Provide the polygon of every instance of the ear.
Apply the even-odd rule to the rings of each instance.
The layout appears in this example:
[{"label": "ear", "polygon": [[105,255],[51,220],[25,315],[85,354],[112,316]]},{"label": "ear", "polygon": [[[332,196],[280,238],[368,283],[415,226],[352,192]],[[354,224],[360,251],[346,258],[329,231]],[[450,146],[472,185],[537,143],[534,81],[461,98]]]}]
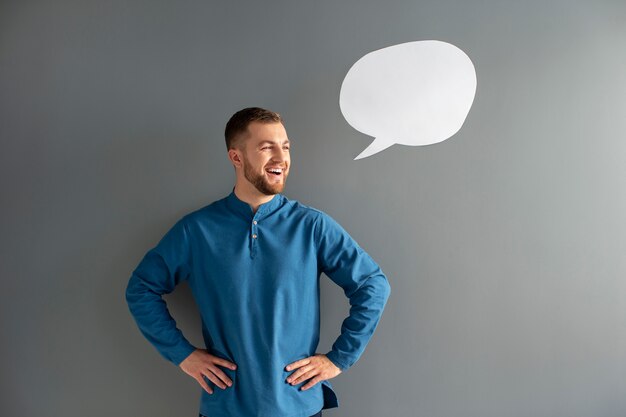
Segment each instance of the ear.
[{"label": "ear", "polygon": [[229,159],[235,168],[236,167],[241,167],[242,165],[242,160],[241,151],[236,149],[231,149],[229,150],[228,151],[228,155]]}]

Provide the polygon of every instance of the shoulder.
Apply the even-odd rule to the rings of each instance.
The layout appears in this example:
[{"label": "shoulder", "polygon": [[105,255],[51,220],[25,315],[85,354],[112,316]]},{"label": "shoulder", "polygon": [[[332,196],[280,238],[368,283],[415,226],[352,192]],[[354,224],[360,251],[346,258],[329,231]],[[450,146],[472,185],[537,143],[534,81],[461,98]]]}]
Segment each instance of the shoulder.
[{"label": "shoulder", "polygon": [[323,211],[319,209],[303,203],[297,200],[291,199],[283,195],[284,205],[284,209],[291,215],[296,215],[305,217],[309,218],[314,221],[318,221],[326,217],[331,218],[328,214]]},{"label": "shoulder", "polygon": [[288,211],[290,217],[293,217],[307,221],[313,226],[316,234],[332,232],[343,232],[344,230],[338,222],[326,212],[318,208],[307,205],[295,200],[284,197],[286,210]]},{"label": "shoulder", "polygon": [[188,228],[199,224],[205,224],[210,221],[219,219],[219,217],[224,215],[226,211],[226,197],[225,197],[211,203],[193,210],[182,216],[176,223]]}]

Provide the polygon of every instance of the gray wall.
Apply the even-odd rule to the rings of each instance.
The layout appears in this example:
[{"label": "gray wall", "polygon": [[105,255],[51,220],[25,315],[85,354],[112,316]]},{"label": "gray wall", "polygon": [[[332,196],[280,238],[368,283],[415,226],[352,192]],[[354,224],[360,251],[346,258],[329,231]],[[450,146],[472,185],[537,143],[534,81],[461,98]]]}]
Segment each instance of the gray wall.
[{"label": "gray wall", "polygon": [[[1,278],[0,416],[196,416],[200,391],[195,382],[160,356],[138,332],[122,296],[130,274],[143,255],[180,216],[228,194],[235,180],[221,136],[226,119],[239,108],[257,104],[283,113],[292,143],[292,169],[285,195],[328,212],[381,264],[392,285],[392,296],[376,334],[358,364],[332,381],[342,405],[327,416],[597,417],[626,415],[626,26],[626,4],[621,1],[480,1],[476,0],[310,1],[1,1],[0,5],[0,96]],[[365,53],[398,43],[435,38],[458,45],[474,60],[478,78],[477,98],[462,130],[450,140],[423,148],[396,146],[364,160],[352,161],[372,140],[345,123],[338,106],[339,87],[350,66]],[[319,352],[329,348],[349,307],[340,289],[324,277],[323,334]],[[187,286],[167,297],[174,315],[191,341],[200,342],[199,321]]]}]

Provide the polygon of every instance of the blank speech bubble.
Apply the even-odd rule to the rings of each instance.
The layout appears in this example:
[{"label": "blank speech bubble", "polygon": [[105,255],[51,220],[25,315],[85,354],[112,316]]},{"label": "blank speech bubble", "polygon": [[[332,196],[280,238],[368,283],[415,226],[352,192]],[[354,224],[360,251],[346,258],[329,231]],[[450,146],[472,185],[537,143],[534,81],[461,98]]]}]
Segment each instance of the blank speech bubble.
[{"label": "blank speech bubble", "polygon": [[403,43],[371,52],[361,58],[351,67],[343,81],[340,93],[340,108],[347,122],[358,131],[374,137],[374,141],[354,159],[366,158],[395,144],[418,146],[437,143],[447,139],[459,131],[467,116],[474,100],[477,82],[474,66],[468,56],[453,44],[435,40],[428,40]]}]

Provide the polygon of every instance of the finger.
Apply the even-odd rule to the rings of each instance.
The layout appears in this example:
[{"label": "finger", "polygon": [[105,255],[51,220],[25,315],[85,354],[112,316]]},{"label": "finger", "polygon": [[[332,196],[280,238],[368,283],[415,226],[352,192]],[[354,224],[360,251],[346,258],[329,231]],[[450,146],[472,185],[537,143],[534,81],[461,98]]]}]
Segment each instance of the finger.
[{"label": "finger", "polygon": [[209,368],[209,370],[213,373],[227,385],[232,387],[232,381],[221,369],[217,367]]},{"label": "finger", "polygon": [[302,387],[301,388],[303,391],[308,389],[312,387],[318,383],[319,382],[323,380],[324,379],[320,376],[317,376],[309,381],[309,382]]},{"label": "finger", "polygon": [[208,369],[202,374],[207,378],[214,383],[214,384],[222,389],[226,388],[225,384],[214,374],[209,370]]},{"label": "finger", "polygon": [[202,373],[200,376],[195,378],[202,387],[208,394],[212,394],[213,392],[213,391],[208,385],[204,379]]},{"label": "finger", "polygon": [[215,357],[215,358],[213,361],[214,364],[220,365],[227,368],[234,370],[237,368],[236,364],[233,363],[227,360],[217,357]]},{"label": "finger", "polygon": [[292,363],[288,365],[287,364],[286,370],[289,371],[298,368],[302,366],[307,365],[310,363],[310,358],[305,358]]},{"label": "finger", "polygon": [[287,379],[287,381],[290,382],[294,381],[302,375],[315,368],[311,365],[306,365],[293,372]]},{"label": "finger", "polygon": [[310,379],[315,376],[320,374],[320,372],[318,369],[314,369],[310,371],[305,373],[296,379],[291,382],[292,385],[296,385]]}]

